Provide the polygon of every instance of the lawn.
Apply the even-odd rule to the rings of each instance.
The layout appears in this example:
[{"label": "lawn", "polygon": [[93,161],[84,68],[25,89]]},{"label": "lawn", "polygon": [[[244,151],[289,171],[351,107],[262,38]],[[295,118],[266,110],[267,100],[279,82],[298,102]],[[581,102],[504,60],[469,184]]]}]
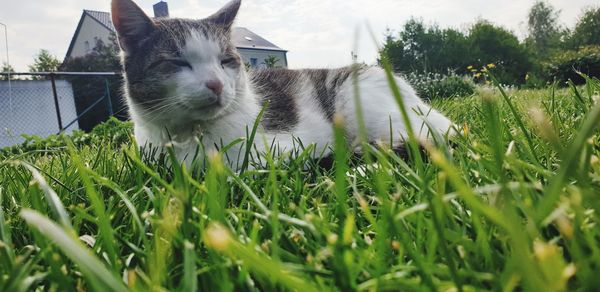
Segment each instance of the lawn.
[{"label": "lawn", "polygon": [[[111,121],[91,133],[38,141],[0,153],[0,291],[48,290],[53,291],[84,290],[114,291],[227,290],[453,290],[539,291],[592,290],[600,286],[600,139],[596,127],[600,122],[600,82],[591,80],[585,86],[554,89],[501,91],[496,87],[480,87],[474,96],[433,101],[434,106],[455,120],[463,132],[450,144],[427,145],[421,152],[413,139],[407,145],[408,159],[384,148],[369,147],[362,159],[350,159],[344,143],[335,144],[335,166],[331,169],[319,168],[316,161],[299,151],[282,158],[268,155],[262,158],[263,167],[236,173],[224,167],[218,154],[209,155],[207,168],[198,165],[190,169],[176,165],[168,155],[155,160],[143,157],[131,139],[130,124]],[[344,137],[341,128],[337,128],[338,138]]]}]

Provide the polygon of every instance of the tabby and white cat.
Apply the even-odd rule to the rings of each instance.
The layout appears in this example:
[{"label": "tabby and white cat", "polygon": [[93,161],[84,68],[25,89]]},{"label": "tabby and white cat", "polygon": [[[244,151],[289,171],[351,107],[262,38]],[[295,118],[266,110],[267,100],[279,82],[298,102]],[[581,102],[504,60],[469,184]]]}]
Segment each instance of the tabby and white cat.
[{"label": "tabby and white cat", "polygon": [[[354,99],[353,70],[357,70],[359,91],[369,141],[390,141],[390,121],[393,132],[393,142],[399,147],[408,134],[384,71],[377,67],[291,70],[283,69],[246,70],[240,56],[231,40],[231,29],[242,0],[234,0],[208,18],[197,20],[169,18],[150,19],[132,0],[112,0],[112,16],[122,51],[122,59],[125,75],[125,91],[138,145],[162,146],[171,142],[179,158],[185,160],[194,155],[198,147],[196,137],[201,135],[206,148],[223,145],[247,135],[247,128],[251,129],[263,105],[267,105],[254,143],[257,149],[264,150],[265,140],[279,145],[279,149],[291,150],[297,137],[304,145],[315,144],[317,153],[327,152],[333,141],[333,119],[336,114],[343,118],[349,143],[355,142],[358,132],[358,124]],[[402,79],[397,76],[396,81],[399,86],[415,132],[421,139],[428,139],[432,130],[442,134],[451,130],[453,122],[421,101],[413,89]]]}]

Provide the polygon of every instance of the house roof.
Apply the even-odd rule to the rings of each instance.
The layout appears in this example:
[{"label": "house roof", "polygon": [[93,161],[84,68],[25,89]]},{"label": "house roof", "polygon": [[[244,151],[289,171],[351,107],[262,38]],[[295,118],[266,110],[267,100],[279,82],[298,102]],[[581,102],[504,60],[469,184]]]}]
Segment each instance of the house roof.
[{"label": "house roof", "polygon": [[232,32],[232,40],[235,45],[239,48],[254,49],[260,49],[278,51],[282,51],[287,52],[287,51],[279,47],[244,27],[235,27]]},{"label": "house roof", "polygon": [[[244,27],[234,27],[232,33],[233,42],[237,48],[246,49],[251,49],[266,50],[287,52],[287,51],[279,47]],[[69,46],[65,59],[70,56],[75,43],[76,37],[79,33],[85,17],[88,16],[100,24],[107,29],[113,32],[116,32],[112,20],[110,13],[101,11],[88,10],[84,10],[74,35]]]},{"label": "house roof", "polygon": [[110,31],[115,32],[115,29],[112,23],[110,13],[106,12],[89,10],[83,10],[83,12],[73,37],[71,40],[70,44],[65,57],[65,61],[71,54],[76,40],[86,16],[88,16],[97,22],[102,26]]},{"label": "house roof", "polygon": [[89,10],[84,10],[84,14],[86,14],[90,16],[95,20],[97,21],[105,27],[114,32],[115,30],[114,26],[113,26],[111,17],[110,13],[106,12]]}]

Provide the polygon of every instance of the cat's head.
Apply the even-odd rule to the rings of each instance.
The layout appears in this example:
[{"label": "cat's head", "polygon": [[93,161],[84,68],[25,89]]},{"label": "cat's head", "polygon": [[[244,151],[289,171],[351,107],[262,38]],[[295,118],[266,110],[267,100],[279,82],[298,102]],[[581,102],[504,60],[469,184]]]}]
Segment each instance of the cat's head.
[{"label": "cat's head", "polygon": [[141,114],[153,120],[177,119],[184,120],[208,120],[216,118],[228,109],[230,105],[235,103],[236,93],[244,84],[244,68],[240,56],[231,41],[231,28],[240,6],[241,0],[233,0],[220,10],[208,18],[197,20],[168,18],[151,19],[131,0],[112,0],[112,17],[117,33],[123,56],[122,61],[126,78],[126,90],[130,104]]}]

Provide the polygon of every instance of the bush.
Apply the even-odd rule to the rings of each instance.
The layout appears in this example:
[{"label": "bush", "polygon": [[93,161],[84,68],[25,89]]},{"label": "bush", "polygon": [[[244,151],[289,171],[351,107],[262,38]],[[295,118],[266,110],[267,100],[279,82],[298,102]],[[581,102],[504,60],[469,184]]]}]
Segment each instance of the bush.
[{"label": "bush", "polygon": [[[87,133],[81,130],[77,130],[68,135],[70,139],[76,147],[80,147],[88,145],[120,145],[129,141],[132,131],[132,122],[123,122],[112,116],[109,120],[95,127],[91,132]],[[41,151],[41,152],[63,148],[66,146],[65,141],[67,135],[63,133],[55,135],[51,135],[47,137],[41,137],[34,135],[23,135],[25,141],[20,144],[0,149],[0,156],[5,155],[18,154],[36,151]]]},{"label": "bush", "polygon": [[420,74],[414,73],[410,73],[405,76],[407,80],[414,88],[421,98],[430,100],[438,98],[447,98],[459,96],[468,96],[473,94],[475,90],[475,84],[468,78],[457,75],[453,73],[447,75],[432,73]]},{"label": "bush", "polygon": [[576,51],[571,50],[558,53],[552,56],[544,65],[544,71],[548,80],[555,80],[563,83],[571,79],[576,84],[585,84],[585,79],[576,72],[580,72],[592,77],[600,78],[600,46],[586,46],[588,47],[583,47]]}]

